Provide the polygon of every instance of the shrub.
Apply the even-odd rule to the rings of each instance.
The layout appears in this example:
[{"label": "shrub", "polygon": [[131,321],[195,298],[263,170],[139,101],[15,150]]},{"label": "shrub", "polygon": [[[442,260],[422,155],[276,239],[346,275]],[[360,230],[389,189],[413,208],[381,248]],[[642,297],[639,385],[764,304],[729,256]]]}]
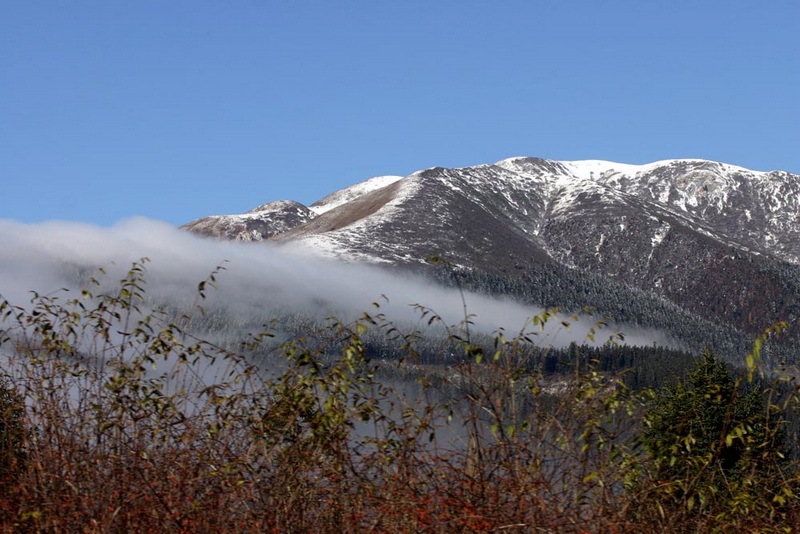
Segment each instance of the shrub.
[{"label": "shrub", "polygon": [[786,461],[782,438],[785,410],[776,404],[773,390],[758,383],[750,383],[735,377],[729,365],[706,350],[693,369],[688,372],[685,380],[664,388],[652,394],[644,420],[643,441],[651,462],[643,464],[649,470],[644,481],[652,498],[659,503],[659,513],[665,521],[668,516],[681,522],[696,521],[713,525],[716,521],[727,518],[735,522],[751,517],[778,517],[786,512],[787,499],[794,499],[796,484],[796,467]]},{"label": "shrub", "polygon": [[[644,398],[616,376],[580,362],[570,376],[543,376],[529,360],[535,330],[555,317],[550,311],[535,317],[527,330],[508,340],[501,331],[480,346],[469,333],[469,316],[462,325],[446,326],[447,339],[436,345],[456,356],[450,366],[419,365],[416,346],[421,336],[388,323],[378,309],[347,325],[334,321],[299,338],[277,342],[268,331],[246,338],[236,351],[195,337],[192,316],[147,310],[144,263],[136,263],[115,290],[94,295],[89,289],[73,300],[35,294],[29,306],[17,306],[0,299],[2,349],[10,356],[10,380],[0,394],[5,415],[0,435],[9,452],[1,466],[9,472],[0,510],[0,530],[41,532],[495,532],[499,531],[590,532],[786,529],[797,521],[796,465],[782,462],[778,439],[782,412],[799,398],[795,388],[777,406],[767,387],[747,392],[713,356],[707,355],[685,383]],[[364,337],[387,337],[402,357],[395,361],[369,360]],[[214,282],[215,272],[199,286],[201,296]],[[419,308],[428,321],[441,321],[431,310]],[[419,384],[388,379],[419,376]],[[640,448],[637,439],[643,420],[647,425]]]},{"label": "shrub", "polygon": [[19,397],[8,382],[0,382],[0,492],[9,485],[15,483],[19,471],[23,468],[24,456],[23,445],[25,436],[22,422],[23,408]]}]

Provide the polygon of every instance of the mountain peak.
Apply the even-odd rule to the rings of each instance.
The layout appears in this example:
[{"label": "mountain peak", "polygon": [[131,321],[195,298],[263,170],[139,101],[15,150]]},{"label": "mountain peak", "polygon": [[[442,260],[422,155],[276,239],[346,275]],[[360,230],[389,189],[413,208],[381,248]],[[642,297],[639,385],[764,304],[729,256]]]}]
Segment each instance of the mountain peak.
[{"label": "mountain peak", "polygon": [[[800,203],[800,176],[782,172],[760,173],[725,163],[694,159],[678,159],[635,165],[598,160],[560,161],[529,157],[514,157],[491,164],[460,168],[432,167],[408,176],[378,176],[332,193],[308,207],[289,201],[269,202],[241,215],[207,217],[183,226],[191,232],[219,238],[290,243],[319,254],[344,260],[419,268],[431,253],[448,258],[455,266],[507,288],[520,283],[555,284],[561,293],[568,290],[594,294],[588,278],[566,273],[584,273],[613,281],[631,290],[657,295],[689,313],[741,328],[761,328],[768,322],[800,316]],[[608,297],[624,311],[629,300],[641,297]],[[553,272],[570,281],[552,281]]]}]

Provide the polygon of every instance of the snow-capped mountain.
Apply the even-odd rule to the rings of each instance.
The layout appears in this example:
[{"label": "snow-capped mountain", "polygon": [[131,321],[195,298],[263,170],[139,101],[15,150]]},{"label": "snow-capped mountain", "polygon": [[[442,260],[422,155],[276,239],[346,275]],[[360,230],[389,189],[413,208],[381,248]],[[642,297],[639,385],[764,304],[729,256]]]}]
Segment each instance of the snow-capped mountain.
[{"label": "snow-capped mountain", "polygon": [[185,224],[182,228],[201,235],[244,241],[260,241],[268,239],[287,231],[314,218],[317,214],[309,208],[297,202],[280,200],[266,203],[243,214],[235,215],[210,216]]},{"label": "snow-capped mountain", "polygon": [[800,306],[800,176],[781,171],[758,172],[722,163],[700,160],[669,160],[639,166],[600,161],[558,161],[523,157],[503,160],[495,164],[454,169],[432,168],[404,176],[377,177],[333,193],[308,207],[293,202],[271,202],[243,215],[205,217],[182,227],[198,234],[242,240],[265,240],[309,248],[320,254],[347,260],[406,266],[421,265],[430,254],[447,257],[458,269],[518,281],[544,270],[589,272],[637,291],[651,292],[696,315],[753,332],[777,320],[796,320]]},{"label": "snow-capped mountain", "polygon": [[[687,221],[720,237],[727,236],[759,250],[767,251],[796,264],[800,258],[800,180],[797,176],[783,171],[757,172],[727,164],[702,160],[670,160],[639,166],[627,165],[598,161],[562,162],[563,170],[553,177],[551,188],[567,196],[566,202],[561,201],[567,213],[577,190],[576,182],[632,196],[649,203],[661,206],[680,217],[688,217]],[[537,162],[531,158],[513,158],[497,164],[524,174],[537,174]]]}]

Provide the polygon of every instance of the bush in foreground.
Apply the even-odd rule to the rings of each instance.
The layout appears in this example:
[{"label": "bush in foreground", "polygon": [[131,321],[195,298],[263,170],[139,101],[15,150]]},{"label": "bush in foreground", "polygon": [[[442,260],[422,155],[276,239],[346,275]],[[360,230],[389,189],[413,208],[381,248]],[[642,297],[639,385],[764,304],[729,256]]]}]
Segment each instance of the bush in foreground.
[{"label": "bush in foreground", "polygon": [[[144,267],[136,263],[114,293],[93,295],[86,290],[78,300],[36,295],[28,307],[19,307],[0,299],[0,314],[8,396],[0,398],[9,409],[0,437],[14,460],[5,463],[0,522],[4,531],[57,532],[590,532],[790,531],[798,521],[797,466],[782,460],[774,446],[786,408],[799,400],[796,387],[778,403],[767,388],[746,395],[723,374],[702,372],[705,359],[683,387],[648,396],[625,388],[622,381],[591,368],[557,380],[539,375],[525,358],[534,336],[524,332],[510,340],[498,333],[491,350],[472,344],[466,328],[452,330],[446,346],[457,348],[461,361],[442,371],[448,396],[428,401],[425,394],[408,395],[382,378],[394,367],[414,366],[416,333],[403,333],[384,321],[379,309],[351,324],[335,324],[297,339],[277,344],[267,332],[244,340],[241,350],[232,351],[193,337],[190,318],[145,310]],[[374,362],[365,357],[363,335],[375,330],[405,348],[405,360],[397,362]],[[553,318],[547,312],[533,320],[532,329]],[[696,403],[697,410],[680,411],[683,404]],[[700,490],[718,488],[711,499]]]}]

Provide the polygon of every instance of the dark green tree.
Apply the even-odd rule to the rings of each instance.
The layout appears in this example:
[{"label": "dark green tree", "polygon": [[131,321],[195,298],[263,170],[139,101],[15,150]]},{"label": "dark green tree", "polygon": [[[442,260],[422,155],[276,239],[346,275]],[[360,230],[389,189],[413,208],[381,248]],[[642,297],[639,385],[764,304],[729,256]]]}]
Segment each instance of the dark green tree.
[{"label": "dark green tree", "polygon": [[[755,440],[764,440],[763,415],[761,392],[755,387],[749,392],[743,392],[741,382],[733,377],[727,363],[717,358],[710,350],[706,350],[695,367],[688,372],[685,380],[663,388],[656,394],[652,408],[646,420],[645,444],[656,459],[670,462],[663,466],[664,470],[673,472],[682,468],[675,459],[699,455],[704,456],[711,455],[715,465],[729,475],[746,455],[749,444]],[[727,437],[742,426],[750,439],[737,439]]]},{"label": "dark green tree", "polygon": [[771,390],[735,377],[727,363],[717,358],[710,350],[706,350],[695,366],[687,374],[685,380],[662,388],[654,394],[649,411],[644,420],[643,443],[652,460],[653,469],[648,484],[660,492],[666,492],[671,502],[680,503],[690,510],[712,509],[732,511],[738,506],[746,507],[755,497],[772,491],[769,481],[782,476],[783,456],[780,443],[781,418],[776,414],[767,398]]}]

